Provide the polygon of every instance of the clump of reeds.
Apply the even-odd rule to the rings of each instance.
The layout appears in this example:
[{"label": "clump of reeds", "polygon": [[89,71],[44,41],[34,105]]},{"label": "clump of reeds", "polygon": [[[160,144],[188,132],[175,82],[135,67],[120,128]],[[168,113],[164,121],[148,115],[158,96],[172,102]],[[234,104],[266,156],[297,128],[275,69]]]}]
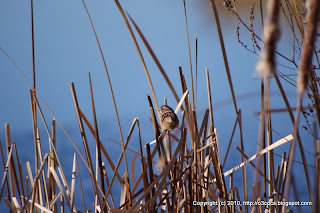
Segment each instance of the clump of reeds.
[{"label": "clump of reeds", "polygon": [[[316,199],[312,199],[309,174],[303,153],[302,143],[295,123],[293,133],[276,142],[272,141],[271,112],[269,102],[268,82],[266,78],[262,78],[261,107],[261,140],[263,145],[254,156],[248,158],[244,149],[241,109],[237,106],[217,9],[213,0],[211,2],[215,17],[235,112],[236,117],[226,154],[220,152],[218,136],[219,130],[214,127],[214,110],[212,106],[212,96],[209,73],[207,68],[205,82],[207,86],[208,106],[202,118],[197,111],[197,76],[189,91],[184,72],[179,66],[180,82],[171,82],[153,50],[136,23],[123,9],[119,1],[115,0],[129,31],[141,60],[150,88],[152,95],[147,97],[150,109],[150,115],[154,132],[155,141],[145,144],[141,138],[141,131],[138,117],[133,120],[128,136],[124,138],[109,74],[102,50],[87,8],[84,1],[83,2],[100,50],[112,96],[121,142],[117,144],[123,148],[118,161],[114,161],[100,138],[91,79],[89,74],[93,123],[92,124],[82,110],[77,98],[75,85],[70,82],[70,87],[80,130],[85,156],[81,154],[79,150],[47,105],[54,118],[51,124],[51,131],[37,98],[43,100],[36,89],[35,78],[30,91],[34,134],[35,160],[35,168],[31,167],[30,162],[26,163],[28,174],[23,174],[23,165],[19,160],[16,144],[11,138],[9,124],[5,124],[6,136],[6,144],[5,149],[0,145],[4,173],[1,184],[0,201],[6,195],[3,199],[11,212],[92,212],[152,212],[156,211],[181,212],[284,212],[288,207],[278,204],[278,201],[289,202],[285,192],[292,185],[284,183],[289,182],[292,171],[288,168],[293,161],[292,143],[288,159],[284,152],[280,166],[274,162],[272,150],[283,144],[294,140],[298,140],[306,176],[313,212],[319,212],[320,183],[319,166],[320,162],[319,149],[319,140],[315,138],[316,185],[315,192]],[[160,137],[161,125],[158,112],[159,106],[149,73],[132,27],[136,30],[159,69],[177,102],[174,113],[181,113],[181,123],[177,134],[168,133],[164,138]],[[73,160],[71,184],[68,184],[66,176],[67,172],[63,170],[60,161],[61,154],[56,149],[60,142],[56,140],[56,124],[57,122],[69,138],[76,150]],[[237,166],[228,170],[224,167],[226,163],[237,125],[239,130],[240,147],[236,146],[242,157]],[[42,147],[43,140],[39,134],[39,115],[46,129],[49,140],[49,150],[45,152]],[[249,162],[257,174],[263,178],[263,182],[248,183],[246,168]],[[134,130],[138,131],[140,149],[136,151],[128,148]],[[293,123],[294,118],[286,97],[276,73],[272,71]],[[89,147],[87,128],[95,140],[96,149],[95,157]],[[83,193],[83,179],[90,180],[92,191],[90,195]],[[235,183],[233,176],[241,168],[242,183]],[[266,48],[269,55],[266,60],[274,59],[275,49],[273,45],[271,49]],[[84,165],[88,172],[88,177],[80,174],[79,163]],[[92,207],[87,207],[86,196],[92,196],[95,201]],[[135,156],[129,171],[128,152],[132,152]],[[189,47],[190,75],[193,83],[192,59]],[[252,163],[259,156],[263,157],[263,170],[259,163]],[[120,174],[119,169],[122,161],[126,169],[124,174]],[[264,201],[274,202],[276,205],[257,205]],[[235,6],[228,2],[228,8],[236,14]],[[271,70],[275,70],[275,61],[268,61]],[[181,98],[174,88],[181,85]],[[82,203],[75,203],[75,196],[81,196]],[[121,192],[114,193],[112,189],[118,189],[117,185],[121,185]],[[141,167],[134,164],[139,156]],[[114,202],[115,197],[120,197],[120,204]],[[248,184],[252,184],[252,194],[248,190]],[[265,115],[267,119],[267,130],[265,130]],[[77,180],[81,189],[75,188]],[[268,143],[264,139],[267,131]],[[185,9],[186,24],[187,26],[187,14]],[[265,84],[267,93],[263,91]],[[243,187],[241,195],[239,187]],[[280,20],[272,20],[276,23]],[[3,149],[7,153],[5,157]],[[188,37],[188,47],[190,42]]]}]

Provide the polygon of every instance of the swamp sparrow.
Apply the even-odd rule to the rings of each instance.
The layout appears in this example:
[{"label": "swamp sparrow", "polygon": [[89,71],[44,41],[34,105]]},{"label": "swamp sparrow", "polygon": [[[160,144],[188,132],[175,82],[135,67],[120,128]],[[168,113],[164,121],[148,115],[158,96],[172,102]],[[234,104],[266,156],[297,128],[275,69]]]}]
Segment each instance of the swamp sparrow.
[{"label": "swamp sparrow", "polygon": [[162,127],[163,131],[159,138],[163,138],[167,132],[172,130],[176,128],[178,126],[179,122],[179,120],[177,116],[173,110],[173,109],[166,105],[162,105],[159,110],[160,111]]}]

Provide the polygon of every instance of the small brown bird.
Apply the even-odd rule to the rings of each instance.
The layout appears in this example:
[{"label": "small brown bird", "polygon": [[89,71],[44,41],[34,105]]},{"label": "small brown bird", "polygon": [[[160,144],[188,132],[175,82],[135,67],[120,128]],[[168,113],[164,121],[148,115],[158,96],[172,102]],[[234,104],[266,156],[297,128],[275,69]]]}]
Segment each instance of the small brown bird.
[{"label": "small brown bird", "polygon": [[163,138],[167,132],[172,130],[176,128],[179,124],[179,120],[177,116],[173,110],[173,109],[166,105],[164,105],[159,108],[160,113],[161,117],[162,125],[163,132],[162,133],[159,137],[159,139]]}]

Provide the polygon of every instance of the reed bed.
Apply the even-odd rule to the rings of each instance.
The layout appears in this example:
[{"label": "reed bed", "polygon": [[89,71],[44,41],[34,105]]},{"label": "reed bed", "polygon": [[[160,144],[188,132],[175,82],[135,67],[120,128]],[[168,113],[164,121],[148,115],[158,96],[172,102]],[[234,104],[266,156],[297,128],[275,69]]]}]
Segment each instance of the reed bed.
[{"label": "reed bed", "polygon": [[[186,71],[179,67],[180,82],[171,82],[155,53],[135,21],[122,7],[119,1],[115,1],[137,50],[152,94],[146,97],[149,103],[150,115],[155,140],[147,143],[141,139],[141,134],[144,130],[140,128],[139,118],[134,118],[126,138],[122,129],[112,85],[104,55],[89,12],[83,0],[83,4],[96,39],[104,66],[116,116],[121,143],[111,140],[115,144],[121,148],[121,153],[117,161],[110,157],[110,144],[104,143],[99,134],[94,95],[90,73],[89,77],[92,111],[92,115],[86,115],[81,109],[82,104],[78,101],[75,84],[71,81],[70,86],[82,141],[83,147],[78,147],[68,134],[47,104],[44,105],[54,118],[51,122],[46,119],[39,101],[45,102],[36,88],[35,65],[33,71],[33,83],[27,80],[30,85],[30,96],[33,122],[35,165],[31,166],[30,162],[20,162],[16,143],[11,137],[10,124],[5,124],[5,144],[0,143],[1,159],[4,172],[1,183],[0,200],[6,203],[10,212],[233,212],[289,212],[293,207],[284,205],[290,201],[289,190],[295,191],[295,182],[293,176],[295,147],[299,148],[311,205],[309,211],[320,212],[320,169],[319,140],[317,136],[317,124],[313,129],[315,153],[315,182],[313,191],[307,163],[304,154],[303,143],[298,127],[302,101],[304,92],[313,94],[308,96],[313,102],[317,121],[320,121],[317,73],[312,65],[312,54],[318,55],[319,51],[315,44],[319,19],[319,0],[310,0],[311,7],[307,11],[307,30],[303,28],[301,12],[294,13],[303,39],[301,62],[299,68],[298,101],[294,117],[276,69],[276,47],[280,32],[279,19],[282,4],[275,0],[268,1],[266,24],[262,22],[265,32],[262,40],[264,48],[260,48],[258,42],[259,38],[253,30],[252,24],[247,28],[251,33],[253,46],[262,51],[258,68],[261,74],[261,89],[260,136],[256,153],[250,157],[246,154],[243,138],[242,113],[237,103],[220,23],[215,1],[211,0],[212,9],[216,22],[220,44],[236,117],[226,153],[221,153],[218,136],[222,130],[215,128],[210,75],[210,70],[206,68],[206,79],[197,79],[197,47],[196,52],[195,69],[193,69],[187,18],[186,2],[183,1],[188,44],[190,70]],[[147,49],[176,100],[175,113],[181,115],[180,125],[175,132],[170,132],[164,137],[159,137],[163,131],[159,111],[159,104],[151,78],[137,39],[141,39]],[[287,108],[293,127],[292,133],[277,141],[273,141],[269,91],[270,77],[274,78]],[[60,142],[56,138],[57,124],[63,130],[76,150],[73,156],[72,171],[63,171],[60,159],[64,154],[56,152]],[[197,109],[197,88],[200,80],[207,85],[208,106],[203,115]],[[235,135],[238,135],[239,144],[235,147],[242,156],[235,168],[225,168]],[[275,162],[273,150],[286,143],[290,143],[290,149],[282,154],[280,163]],[[138,135],[139,151],[127,148],[135,131]],[[225,6],[242,22],[236,11],[234,1],[225,1]],[[248,181],[246,168],[250,166],[255,170],[256,177],[253,183]],[[83,181],[91,184],[92,194],[84,193]],[[39,130],[40,121],[45,127],[47,135],[40,137]],[[240,183],[235,181],[234,176],[237,172],[243,178]],[[90,148],[90,136],[94,137],[95,151]],[[91,195],[95,202],[88,206],[86,200]],[[47,139],[49,143],[49,151],[42,148]],[[191,87],[186,84],[186,75],[190,76]],[[299,1],[294,0],[295,9],[299,10]],[[135,156],[131,163],[128,159],[128,154]],[[181,88],[181,97],[174,88]],[[120,172],[120,166],[124,166],[124,174]],[[85,174],[80,170],[81,166],[87,170]],[[80,198],[82,202],[75,202],[76,198]],[[71,174],[71,182],[66,181]],[[85,156],[79,151],[83,148]],[[262,17],[262,5],[260,0],[261,12]]]}]

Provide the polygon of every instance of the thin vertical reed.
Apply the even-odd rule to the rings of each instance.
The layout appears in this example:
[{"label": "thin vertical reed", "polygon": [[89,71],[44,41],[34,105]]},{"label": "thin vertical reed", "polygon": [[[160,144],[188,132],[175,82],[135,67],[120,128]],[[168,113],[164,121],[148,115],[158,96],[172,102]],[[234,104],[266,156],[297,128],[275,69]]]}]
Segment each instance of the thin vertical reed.
[{"label": "thin vertical reed", "polygon": [[197,107],[196,109],[197,103],[197,99],[198,83],[198,38],[196,38],[195,41],[195,108],[194,108],[196,111]]},{"label": "thin vertical reed", "polygon": [[[2,163],[3,167],[3,171],[7,171],[8,169],[5,163],[3,151],[1,143],[1,140],[0,143],[0,148]],[[6,177],[5,182],[4,184],[6,185],[7,193],[8,197],[11,197],[10,194],[9,186],[7,178]],[[1,201],[3,191],[4,189],[3,187],[5,186],[1,184],[0,193],[0,199]]]},{"label": "thin vertical reed", "polygon": [[[100,145],[100,148],[102,152],[107,160],[110,166],[115,173],[115,174],[119,182],[122,183],[123,181],[120,176],[118,172],[117,171],[115,172],[115,167],[112,160],[109,155],[107,151],[101,142],[102,141],[99,141]],[[82,111],[80,109],[80,113],[83,120],[87,126],[94,137],[96,138],[96,136],[95,131]],[[119,144],[121,147],[123,146],[119,143]],[[89,168],[88,165],[87,168]],[[89,171],[90,173],[90,170]]]},{"label": "thin vertical reed", "polygon": [[93,192],[96,192],[97,194],[98,200],[100,205],[102,204],[99,192],[98,191],[97,182],[95,181],[95,177],[94,168],[92,162],[92,160],[86,136],[82,119],[80,114],[80,110],[76,94],[75,89],[73,82],[70,83],[70,88],[72,93],[74,104],[78,120],[79,127],[83,144],[84,146],[85,151],[87,160],[88,161],[89,169],[91,172],[90,178],[92,186]]},{"label": "thin vertical reed", "polygon": [[[146,64],[142,55],[142,53],[133,32],[128,20],[121,5],[118,0],[115,0],[115,2],[123,18],[131,36],[135,45],[137,51],[140,59],[142,63],[146,77],[147,77],[148,82],[151,92],[153,99],[155,103],[156,109],[159,109],[159,107],[155,93],[151,79]],[[159,112],[158,111],[158,116],[160,116]]]},{"label": "thin vertical reed", "polygon": [[105,199],[102,206],[102,209],[104,209],[106,202],[107,204],[107,199],[111,191],[112,186],[116,175],[116,173],[118,170],[122,159],[125,154],[125,152],[129,143],[130,139],[136,123],[137,123],[138,119],[134,119],[134,120],[129,131],[129,133],[125,143],[122,150],[120,157],[116,166],[115,171],[112,177],[108,190],[105,195]]},{"label": "thin vertical reed", "polygon": [[239,116],[238,112],[233,126],[233,127],[229,141],[226,153],[224,156],[223,164],[222,164],[224,168],[229,152],[233,139],[236,127],[237,127]]},{"label": "thin vertical reed", "polygon": [[223,56],[225,66],[226,70],[227,78],[228,76],[228,81],[231,93],[234,106],[235,110],[236,113],[238,110],[237,104],[234,91],[232,80],[227,57],[225,48],[224,41],[221,28],[219,17],[215,2],[215,0],[211,0],[211,3],[215,19],[217,27],[219,38],[221,49]]},{"label": "thin vertical reed", "polygon": [[188,23],[187,13],[185,0],[183,0],[184,10],[185,21],[186,27],[186,31],[188,47],[189,60],[190,72],[191,87],[192,93],[192,109],[195,110],[195,102],[194,85],[193,73],[192,66],[192,59],[191,55],[190,40],[189,34]]},{"label": "thin vertical reed", "polygon": [[[1,184],[0,201],[2,196],[2,195],[4,187],[4,185],[7,181],[7,174],[9,170],[10,172],[9,167],[10,163],[11,164],[12,151],[14,146],[11,146],[9,152],[7,156],[8,156],[6,166],[5,164],[5,168],[3,178]],[[9,197],[11,197],[10,194]],[[10,176],[10,173],[9,174]],[[11,182],[10,183],[11,185]],[[9,200],[10,202],[10,199]]]},{"label": "thin vertical reed", "polygon": [[[9,175],[10,190],[11,198],[8,200],[12,202],[12,197],[16,197],[16,185],[20,195],[20,193],[19,186],[15,184],[17,184],[16,170],[15,166],[14,159],[13,157],[10,157],[9,165],[7,166],[6,165],[6,169],[8,167]],[[11,143],[10,125],[9,124],[5,124],[6,141],[7,151],[7,156],[11,155],[14,147],[14,143]],[[3,181],[2,183],[2,188],[3,186]]]},{"label": "thin vertical reed", "polygon": [[315,199],[316,203],[315,206],[315,212],[319,212],[320,210],[320,164],[319,143],[319,139],[316,139],[315,142],[315,152],[316,156],[315,161],[316,172],[315,179]]},{"label": "thin vertical reed", "polygon": [[[101,186],[103,194],[105,194],[105,186],[103,172],[102,164],[101,151],[100,143],[99,138],[99,134],[97,120],[95,108],[94,98],[93,93],[91,77],[90,72],[89,75],[89,79],[90,89],[91,97],[92,107],[94,122],[95,132],[96,138],[95,136],[97,149],[98,157],[99,168],[100,180]],[[104,211],[106,211],[105,209]]]},{"label": "thin vertical reed", "polygon": [[[298,133],[298,125],[302,99],[303,101],[303,95],[308,83],[308,78],[311,73],[310,71],[312,63],[313,51],[315,43],[317,32],[317,28],[319,20],[319,13],[320,5],[319,1],[315,0],[310,0],[308,4],[308,10],[306,20],[307,25],[305,33],[303,40],[303,44],[301,62],[299,70],[298,81],[298,92],[297,109],[295,119],[293,133],[295,137]],[[290,149],[288,164],[288,171],[289,175],[286,181],[286,191],[285,195],[287,199],[288,197],[290,184],[291,174],[293,164],[293,160],[295,148],[295,138]],[[310,184],[308,182],[309,195],[311,203],[313,200],[312,192]],[[306,170],[306,176],[308,175],[308,171]]]},{"label": "thin vertical reed", "polygon": [[89,19],[92,29],[96,39],[97,45],[98,43],[99,50],[103,63],[107,77],[110,90],[116,115],[119,132],[122,146],[124,154],[124,158],[126,171],[128,173],[127,159],[124,150],[124,144],[123,137],[120,120],[118,111],[115,98],[114,95],[113,88],[111,82],[111,81],[107,67],[104,55],[101,47],[100,42],[96,33],[95,28],[93,24],[92,20],[84,0],[82,0],[82,2],[83,4]]},{"label": "thin vertical reed", "polygon": [[[156,64],[157,65],[160,72],[162,74],[170,89],[177,102],[179,102],[179,97],[176,92],[171,81],[170,80],[161,64],[153,50],[147,40],[138,26],[128,13],[127,14],[134,26],[138,33],[145,45],[153,59]],[[183,110],[183,108],[181,105],[181,109]]]}]

